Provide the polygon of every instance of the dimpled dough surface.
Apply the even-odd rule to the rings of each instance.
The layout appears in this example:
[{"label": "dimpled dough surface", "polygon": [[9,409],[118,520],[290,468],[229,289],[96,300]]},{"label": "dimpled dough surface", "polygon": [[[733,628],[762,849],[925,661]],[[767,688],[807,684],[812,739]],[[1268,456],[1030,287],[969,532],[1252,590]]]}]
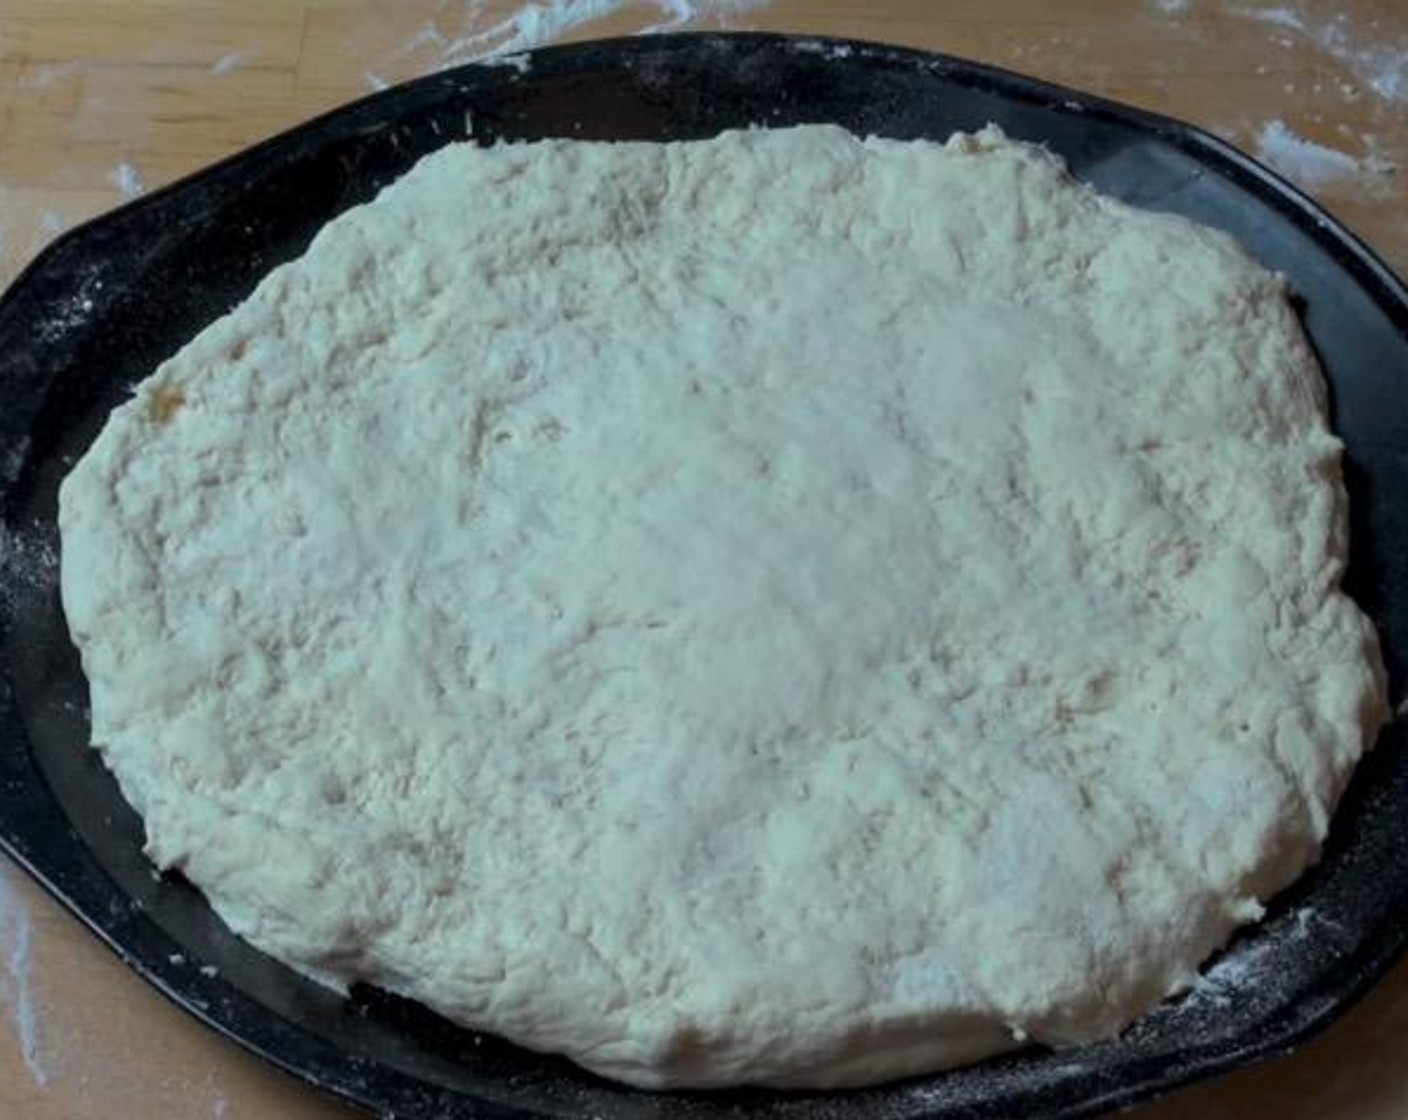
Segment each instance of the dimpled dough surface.
[{"label": "dimpled dough surface", "polygon": [[1071,181],[1055,158],[989,130],[941,145],[857,139],[828,126],[669,144],[546,143],[445,149],[321,231],[308,249],[162,366],[112,418],[61,489],[62,599],[92,687],[92,737],[145,821],[151,858],[198,883],[230,926],[263,950],[326,979],[383,984],[458,1020],[643,1086],[850,1085],[962,1062],[1033,1039],[1058,1044],[1104,1038],[1194,978],[1200,962],[1315,858],[1339,791],[1385,715],[1374,631],[1338,587],[1347,543],[1337,441],[1326,428],[1321,377],[1275,278],[1218,233],[1112,202]]}]

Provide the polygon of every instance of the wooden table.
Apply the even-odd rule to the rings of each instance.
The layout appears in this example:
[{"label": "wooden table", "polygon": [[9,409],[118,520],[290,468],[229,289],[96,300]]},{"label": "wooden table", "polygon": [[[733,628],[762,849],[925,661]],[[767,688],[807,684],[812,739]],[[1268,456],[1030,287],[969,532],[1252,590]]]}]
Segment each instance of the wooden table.
[{"label": "wooden table", "polygon": [[[1195,0],[837,0],[711,3],[543,3],[536,7],[468,0],[250,0],[239,4],[0,0],[0,283],[8,280],[57,231],[371,89],[505,47],[640,31],[692,8],[684,28],[729,27],[852,35],[929,47],[1017,69],[1192,120],[1277,163],[1353,227],[1402,273],[1408,273],[1407,189],[1398,169],[1408,158],[1408,7],[1399,0],[1289,0],[1277,6]],[[349,1111],[259,1063],[170,1007],[13,869],[0,861],[0,1117],[51,1120],[98,1118],[331,1120]],[[1148,1120],[1191,1117],[1225,1120],[1394,1120],[1408,1116],[1408,970],[1405,965],[1322,1038],[1292,1057],[1176,1094],[1136,1114]]]}]

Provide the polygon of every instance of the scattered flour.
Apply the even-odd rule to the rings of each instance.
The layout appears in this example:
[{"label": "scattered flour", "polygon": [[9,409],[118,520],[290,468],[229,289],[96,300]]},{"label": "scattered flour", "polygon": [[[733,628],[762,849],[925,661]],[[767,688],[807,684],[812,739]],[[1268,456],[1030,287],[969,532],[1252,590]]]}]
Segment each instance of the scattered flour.
[{"label": "scattered flour", "polygon": [[625,7],[621,0],[554,0],[549,3],[527,3],[504,19],[484,30],[444,44],[443,57],[446,64],[471,60],[476,57],[527,50],[549,43],[577,27],[599,21]]},{"label": "scattered flour", "polygon": [[210,68],[210,73],[216,76],[222,76],[231,72],[245,64],[245,57],[241,51],[231,51],[222,55]]},{"label": "scattered flour", "polygon": [[1290,7],[1236,7],[1228,9],[1232,14],[1276,26],[1314,44],[1346,67],[1362,82],[1387,101],[1408,104],[1408,42],[1400,37],[1397,41],[1385,42],[1374,31],[1374,21],[1353,21],[1343,11],[1324,21],[1314,20],[1299,9]]},{"label": "scattered flour", "polygon": [[[9,1017],[24,1065],[36,1086],[46,1088],[51,1082],[52,1068],[42,1052],[41,1035],[49,1033],[41,1028],[32,967],[33,920],[16,884],[17,871],[0,855],[0,1009]],[[35,543],[19,534],[0,532],[0,595],[8,600],[27,589],[53,584],[57,571],[58,557],[49,545]],[[0,456],[0,481],[8,486],[27,450],[27,442]]]},{"label": "scattered flour", "polygon": [[1303,20],[1294,12],[1287,8],[1278,8],[1252,9],[1240,9],[1235,11],[1236,14],[1265,23],[1295,30],[1304,30],[1305,25]]},{"label": "scattered flour", "polygon": [[690,0],[655,0],[656,6],[662,9],[669,17],[666,21],[648,26],[641,30],[643,34],[671,32],[682,29],[699,19],[711,16],[727,17],[765,6],[767,0],[733,0],[694,2]]},{"label": "scattered flour", "polygon": [[[30,442],[28,438],[23,438],[14,445],[0,452],[0,486],[8,487],[19,474],[29,450]],[[12,545],[5,538],[0,538],[0,576],[10,576],[6,567],[9,562],[9,555]]]},{"label": "scattered flour", "polygon": [[1298,136],[1280,118],[1264,124],[1257,136],[1257,155],[1264,162],[1299,185],[1312,189],[1319,188],[1341,180],[1356,179],[1366,172],[1359,160],[1345,152],[1316,143]]},{"label": "scattered flour", "polygon": [[1241,987],[1264,971],[1275,951],[1274,943],[1268,943],[1246,947],[1240,951],[1225,954],[1203,972],[1194,985],[1196,990],[1205,990],[1210,987],[1223,992]]},{"label": "scattered flour", "polygon": [[1384,198],[1392,191],[1398,162],[1385,154],[1376,135],[1371,133],[1358,133],[1343,124],[1338,130],[1359,154],[1315,142],[1298,135],[1282,120],[1276,119],[1263,124],[1255,136],[1255,154],[1266,164],[1301,187],[1313,191],[1327,189],[1342,193],[1350,191],[1366,198]]},{"label": "scattered flour", "polygon": [[[59,557],[52,543],[17,531],[0,530],[0,600],[10,607],[24,597],[40,590],[53,588],[57,581]],[[26,442],[0,457],[0,480],[7,486],[19,470],[28,449]]]},{"label": "scattered flour", "polygon": [[74,77],[85,69],[86,64],[79,61],[72,61],[63,63],[39,65],[16,81],[19,88],[32,89],[42,89]]},{"label": "scattered flour", "polygon": [[525,3],[488,27],[466,27],[463,34],[449,36],[432,23],[424,23],[392,54],[392,60],[430,50],[432,68],[442,68],[499,55],[519,53],[551,43],[577,29],[635,9],[659,12],[665,19],[638,27],[636,34],[665,33],[683,29],[706,18],[723,19],[764,6],[767,0],[649,0],[645,4],[628,0],[554,0]]},{"label": "scattered flour", "polygon": [[10,876],[15,874],[8,864],[0,859],[0,952],[3,956],[4,972],[0,984],[0,991],[12,1020],[23,1060],[36,1085],[46,1087],[50,1079],[48,1071],[40,1056],[40,1030],[33,992],[31,961],[32,924],[29,912]]},{"label": "scattered flour", "polygon": [[840,59],[848,58],[854,53],[852,47],[844,43],[835,43],[819,39],[799,39],[794,42],[792,49],[800,53],[817,54],[827,58]]},{"label": "scattered flour", "polygon": [[397,57],[411,52],[425,46],[438,47],[445,47],[449,41],[446,37],[432,21],[426,21],[417,30],[402,46],[397,53]]},{"label": "scattered flour", "polygon": [[[1217,1006],[1229,1006],[1249,984],[1261,982],[1273,967],[1278,943],[1270,941],[1232,949],[1222,955],[1204,970],[1193,982],[1187,1003],[1179,1005],[1189,1010],[1195,1010],[1199,1002],[1209,1002]],[[1332,931],[1340,930],[1338,923],[1326,918],[1312,907],[1302,906],[1290,915],[1295,927],[1289,936],[1294,940],[1304,940],[1312,935],[1312,927],[1317,925]]]},{"label": "scattered flour", "polygon": [[481,26],[482,4],[471,5],[464,24],[458,33],[448,34],[432,21],[424,21],[390,54],[372,62],[379,68],[364,71],[363,80],[372,91],[386,90],[392,83],[379,70],[389,67],[399,70],[398,79],[472,62],[492,63],[499,60],[525,74],[531,61],[522,53],[555,42],[573,31],[619,14],[657,12],[666,18],[638,26],[633,33],[641,35],[678,31],[707,18],[726,23],[729,17],[765,6],[767,0],[588,0],[553,0],[523,4],[488,26]]},{"label": "scattered flour", "polygon": [[46,314],[35,323],[33,329],[37,337],[46,343],[83,324],[92,313],[97,295],[104,287],[108,263],[104,260],[95,260],[82,265],[73,273],[71,289],[67,296],[48,309]]},{"label": "scattered flour", "polygon": [[145,189],[143,181],[136,167],[129,162],[121,162],[108,173],[107,180],[117,188],[124,198],[129,200],[135,198],[143,193]]},{"label": "scattered flour", "polygon": [[531,59],[525,51],[511,54],[497,54],[481,60],[484,66],[501,66],[511,68],[521,75],[529,73],[531,66]]}]

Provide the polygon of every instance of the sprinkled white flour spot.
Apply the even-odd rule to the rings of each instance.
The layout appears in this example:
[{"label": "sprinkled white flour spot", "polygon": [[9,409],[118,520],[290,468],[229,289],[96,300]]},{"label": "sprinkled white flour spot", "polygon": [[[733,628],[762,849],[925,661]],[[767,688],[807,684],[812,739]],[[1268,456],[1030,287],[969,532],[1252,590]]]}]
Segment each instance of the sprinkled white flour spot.
[{"label": "sprinkled white flour spot", "polygon": [[1252,9],[1234,9],[1233,14],[1256,20],[1260,22],[1300,31],[1305,29],[1304,21],[1294,12],[1287,8],[1278,8]]},{"label": "sprinkled white flour spot", "polygon": [[1257,137],[1257,156],[1274,169],[1300,185],[1314,189],[1340,180],[1358,178],[1364,170],[1359,161],[1348,153],[1316,143],[1298,136],[1280,119],[1264,124]]},{"label": "sprinkled white flour spot", "polygon": [[1314,21],[1291,7],[1263,8],[1236,7],[1229,9],[1231,14],[1271,25],[1292,33],[1292,37],[1283,37],[1282,46],[1293,46],[1296,39],[1308,40],[1352,71],[1360,81],[1386,100],[1393,102],[1408,102],[1408,41],[1401,40],[1386,42],[1375,32],[1372,21],[1351,21],[1342,12],[1325,21]]},{"label": "sprinkled white flour spot", "polygon": [[523,4],[486,27],[475,22],[482,6],[474,5],[470,18],[458,33],[448,33],[434,22],[424,21],[384,62],[393,63],[412,55],[425,61],[425,68],[431,70],[518,53],[552,43],[579,28],[640,8],[657,10],[666,18],[634,28],[636,34],[666,33],[680,30],[709,18],[726,27],[733,16],[765,6],[767,0],[654,0],[649,4],[635,4],[622,0],[554,0]]},{"label": "sprinkled white flour spot", "polygon": [[[38,590],[52,588],[56,582],[58,569],[58,556],[52,544],[48,541],[13,530],[0,530],[0,596],[8,606]],[[9,452],[0,460],[0,470],[6,483],[17,474],[28,450],[28,441],[24,441]]]},{"label": "sprinkled white flour spot", "polygon": [[527,74],[531,68],[531,61],[527,53],[516,53],[512,54],[503,54],[491,56],[482,60],[482,65],[505,67],[515,70],[520,75]]},{"label": "sprinkled white flour spot", "polygon": [[16,82],[19,87],[29,89],[42,89],[74,77],[85,68],[85,63],[76,61],[36,66],[27,74],[20,77]]},{"label": "sprinkled white flour spot", "polygon": [[[0,485],[8,486],[18,475],[22,467],[30,445],[29,437],[23,437],[0,453]],[[3,565],[4,550],[0,548],[0,565]]]},{"label": "sprinkled white flour spot", "polygon": [[721,2],[692,2],[688,0],[656,0],[657,6],[667,13],[669,18],[662,22],[642,28],[641,34],[666,33],[681,29],[697,20],[711,16],[721,17],[725,19],[729,16],[764,7],[768,0],[725,0]]},{"label": "sprinkled white flour spot", "polygon": [[1202,973],[1194,985],[1195,990],[1205,991],[1210,987],[1222,993],[1241,987],[1264,971],[1275,948],[1275,943],[1267,942],[1225,954]]},{"label": "sprinkled white flour spot", "polygon": [[145,187],[139,172],[135,166],[127,162],[117,164],[107,175],[108,181],[118,189],[125,199],[132,199],[144,193]]},{"label": "sprinkled white flour spot", "polygon": [[849,57],[854,53],[852,48],[846,43],[833,43],[825,40],[811,39],[802,39],[795,41],[790,48],[798,53],[815,54],[830,58],[842,59]]},{"label": "sprinkled white flour spot", "polygon": [[1256,153],[1263,162],[1302,187],[1312,190],[1329,189],[1343,194],[1347,189],[1368,198],[1381,198],[1392,190],[1399,162],[1383,152],[1377,135],[1370,133],[1357,133],[1342,124],[1337,130],[1349,140],[1351,147],[1360,150],[1358,155],[1302,138],[1279,119],[1266,123],[1256,136]]},{"label": "sprinkled white flour spot", "polygon": [[32,925],[29,913],[10,877],[12,872],[8,864],[0,863],[0,952],[3,956],[4,974],[0,989],[13,1021],[23,1059],[36,1085],[44,1088],[50,1082],[49,1074],[40,1057],[39,1025],[32,990],[31,951]]},{"label": "sprinkled white flour spot", "polygon": [[210,71],[213,75],[220,76],[227,74],[243,65],[245,60],[244,55],[238,51],[230,51],[221,56],[211,67]]},{"label": "sprinkled white flour spot", "polygon": [[426,21],[399,48],[394,57],[400,57],[425,47],[444,48],[450,42],[434,23]]},{"label": "sprinkled white flour spot", "polygon": [[488,29],[465,37],[448,44],[445,54],[446,61],[466,61],[477,56],[517,52],[534,48],[554,40],[580,26],[600,21],[623,7],[621,0],[555,0],[550,3],[528,3]]},{"label": "sprinkled white flour spot", "polygon": [[95,262],[81,267],[74,275],[70,293],[49,310],[45,316],[37,321],[34,327],[35,334],[43,341],[52,341],[67,332],[85,323],[91,315],[94,305],[94,297],[103,287],[103,276],[106,266],[104,262]]}]

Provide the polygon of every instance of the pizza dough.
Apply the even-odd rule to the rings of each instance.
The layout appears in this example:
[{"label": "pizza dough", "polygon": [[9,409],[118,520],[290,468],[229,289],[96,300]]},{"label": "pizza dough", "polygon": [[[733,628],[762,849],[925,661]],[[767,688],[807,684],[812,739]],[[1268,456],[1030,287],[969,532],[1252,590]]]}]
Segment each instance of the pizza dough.
[{"label": "pizza dough", "polygon": [[1277,279],[1212,230],[1113,203],[1070,181],[1055,158],[989,130],[945,144],[862,141],[829,126],[663,145],[560,142],[443,150],[320,232],[309,249],[160,368],[113,417],[61,488],[62,600],[92,688],[92,737],[145,821],[151,859],[191,877],[233,929],[265,951],[334,982],[372,981],[452,1017],[640,1086],[851,1085],[962,1062],[1032,1039],[1060,1045],[1107,1037],[1193,978],[1200,962],[1315,858],[1338,794],[1386,715],[1375,633],[1338,587],[1346,549],[1344,497],[1319,374]]}]

